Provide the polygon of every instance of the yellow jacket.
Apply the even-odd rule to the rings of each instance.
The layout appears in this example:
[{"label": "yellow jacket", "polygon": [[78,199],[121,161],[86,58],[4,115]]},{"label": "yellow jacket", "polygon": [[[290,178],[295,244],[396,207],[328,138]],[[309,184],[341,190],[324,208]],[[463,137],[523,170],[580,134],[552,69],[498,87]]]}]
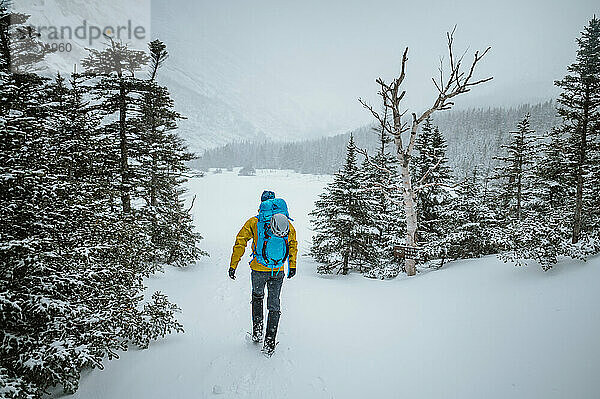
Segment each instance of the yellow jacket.
[{"label": "yellow jacket", "polygon": [[[255,251],[257,236],[257,229],[258,217],[252,217],[246,222],[237,235],[232,254],[230,263],[230,267],[236,269],[238,264],[244,253],[248,241],[252,238],[252,250]],[[290,268],[296,268],[297,249],[296,230],[290,221],[289,226],[288,242],[289,246],[289,255],[288,259]],[[254,258],[250,265],[251,269],[257,271],[271,271],[272,269],[266,267],[257,262]],[[280,268],[274,271],[284,271],[284,264]]]}]

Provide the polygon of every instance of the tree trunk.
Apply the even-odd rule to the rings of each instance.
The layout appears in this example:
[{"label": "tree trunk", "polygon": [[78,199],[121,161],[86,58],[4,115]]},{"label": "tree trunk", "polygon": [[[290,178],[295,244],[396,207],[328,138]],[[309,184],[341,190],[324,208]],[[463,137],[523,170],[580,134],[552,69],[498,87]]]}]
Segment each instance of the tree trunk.
[{"label": "tree trunk", "polygon": [[[403,186],[403,195],[406,218],[407,235],[406,236],[406,245],[412,247],[416,246],[417,214],[414,197],[414,192],[413,190],[408,162],[402,162],[401,167],[401,174]],[[405,258],[405,266],[408,277],[416,274],[416,260]]]},{"label": "tree trunk", "polygon": [[575,244],[579,241],[581,230],[581,219],[583,203],[584,168],[584,165],[586,161],[587,143],[587,132],[590,100],[589,88],[586,92],[584,104],[584,112],[582,124],[581,139],[579,145],[579,152],[577,168],[576,199],[573,223],[572,238],[572,243]]},{"label": "tree trunk", "polygon": [[346,252],[344,255],[342,270],[342,274],[347,276],[349,267],[348,268],[349,260],[349,252]]},{"label": "tree trunk", "polygon": [[157,172],[157,158],[156,154],[152,154],[152,165],[151,180],[150,201],[151,206],[153,207],[157,206],[157,194],[156,196],[157,190],[157,184],[156,180]]},{"label": "tree trunk", "polygon": [[581,223],[582,203],[583,181],[583,175],[578,173],[577,179],[576,202],[575,206],[573,227],[572,234],[572,243],[575,244],[578,242],[581,230]]},{"label": "tree trunk", "polygon": [[126,128],[126,105],[125,96],[126,96],[124,84],[121,80],[119,98],[119,116],[120,152],[121,194],[121,199],[123,212],[128,214],[131,210],[130,187],[128,160],[128,150]]},{"label": "tree trunk", "polygon": [[517,190],[517,218],[520,222],[521,218],[521,210],[522,188],[522,177],[523,161],[522,159],[518,159],[518,169]]}]

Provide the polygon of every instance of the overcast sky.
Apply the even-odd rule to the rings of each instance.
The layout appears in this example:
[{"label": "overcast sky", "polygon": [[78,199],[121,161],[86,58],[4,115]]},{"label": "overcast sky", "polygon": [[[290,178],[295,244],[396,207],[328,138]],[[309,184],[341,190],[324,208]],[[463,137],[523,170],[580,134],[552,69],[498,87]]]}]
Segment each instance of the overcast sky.
[{"label": "overcast sky", "polygon": [[356,98],[362,97],[377,105],[375,77],[380,76],[389,81],[399,70],[401,53],[406,45],[410,48],[407,75],[407,106],[421,110],[432,101],[435,93],[430,78],[435,74],[440,56],[446,55],[445,33],[456,24],[456,50],[461,52],[468,48],[470,58],[474,50],[491,46],[492,50],[482,62],[478,77],[493,76],[494,80],[458,99],[457,106],[511,105],[554,98],[557,93],[552,82],[565,74],[567,65],[574,61],[576,47],[575,40],[594,13],[600,14],[600,2],[583,0],[568,1],[516,0],[487,1],[477,0],[455,1],[313,1],[259,1],[172,0],[153,2],[153,16],[160,15],[163,22],[152,32],[159,36],[165,28],[164,21],[168,21],[170,33],[185,43],[186,57],[199,58],[202,63],[216,62],[219,56],[205,50],[207,46],[218,48],[235,62],[247,81],[242,90],[254,90],[259,98],[267,85],[279,86],[304,108],[342,129],[370,121],[370,115],[360,108]]}]

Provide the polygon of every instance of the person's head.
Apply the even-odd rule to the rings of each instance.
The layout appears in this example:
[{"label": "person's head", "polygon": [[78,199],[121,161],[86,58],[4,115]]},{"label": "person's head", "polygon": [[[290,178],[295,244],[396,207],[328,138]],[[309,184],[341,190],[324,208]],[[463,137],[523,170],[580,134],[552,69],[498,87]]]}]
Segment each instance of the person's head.
[{"label": "person's head", "polygon": [[275,193],[272,191],[264,190],[261,196],[261,202],[271,199],[274,199],[275,197]]}]

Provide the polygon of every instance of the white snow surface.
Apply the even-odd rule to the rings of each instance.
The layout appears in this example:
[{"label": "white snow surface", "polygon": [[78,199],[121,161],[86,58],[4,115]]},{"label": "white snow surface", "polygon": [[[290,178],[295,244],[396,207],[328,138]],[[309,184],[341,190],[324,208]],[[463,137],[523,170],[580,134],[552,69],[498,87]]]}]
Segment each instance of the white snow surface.
[{"label": "white snow surface", "polygon": [[[388,281],[369,280],[357,274],[325,277],[316,274],[316,263],[306,255],[311,235],[307,216],[328,178],[287,172],[258,171],[257,176],[239,176],[231,171],[190,180],[190,196],[197,195],[193,212],[200,232],[206,237],[201,246],[212,255],[185,269],[171,269],[148,280],[150,291],[162,290],[184,310],[179,316],[187,332],[170,336],[152,344],[148,350],[131,350],[106,364],[106,369],[87,372],[74,399],[111,398],[387,398],[600,398],[600,289],[600,262],[597,257],[586,262],[563,262],[546,274],[535,264],[520,269],[491,257],[451,263],[440,270]],[[245,337],[251,326],[248,251],[239,266],[235,282],[226,277],[233,239],[244,222],[256,213],[262,189],[272,189],[288,203],[298,233],[300,248],[297,277],[284,282],[281,298],[282,310],[277,349],[272,358],[267,358]]]}]

